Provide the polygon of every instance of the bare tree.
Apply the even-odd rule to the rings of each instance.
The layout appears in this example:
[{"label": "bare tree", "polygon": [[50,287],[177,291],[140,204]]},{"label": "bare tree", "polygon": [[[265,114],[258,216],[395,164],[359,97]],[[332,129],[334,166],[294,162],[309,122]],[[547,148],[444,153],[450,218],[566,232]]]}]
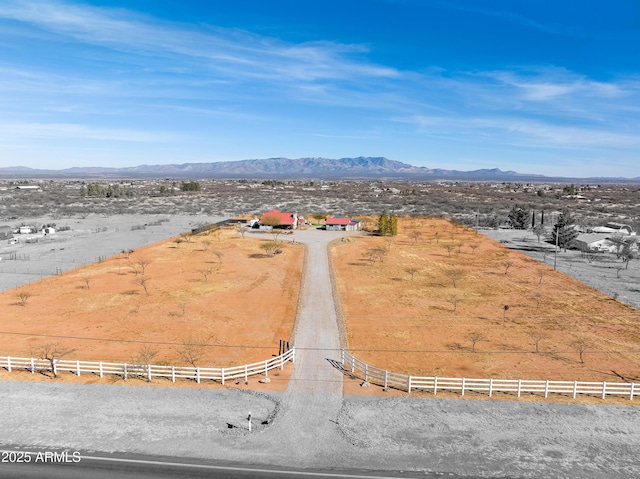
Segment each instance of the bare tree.
[{"label": "bare tree", "polygon": [[146,268],[150,263],[151,265],[151,261],[145,258],[141,258],[137,263],[140,267],[141,271],[141,274],[144,275],[145,273]]},{"label": "bare tree", "polygon": [[248,230],[248,228],[246,225],[242,224],[238,223],[240,224],[236,224],[235,229],[238,234],[243,238],[244,238]]},{"label": "bare tree", "polygon": [[413,244],[417,244],[421,237],[422,236],[420,231],[414,230],[409,233],[409,236]]},{"label": "bare tree", "polygon": [[24,307],[27,303],[28,299],[32,297],[31,293],[25,291],[21,291],[15,296],[18,300],[18,304],[19,304]]},{"label": "bare tree", "polygon": [[452,282],[453,287],[457,289],[457,284],[459,280],[461,280],[464,276],[464,274],[462,270],[458,269],[451,269],[446,272],[448,277]]},{"label": "bare tree", "polygon": [[371,266],[373,266],[377,256],[377,253],[375,249],[369,249],[365,251],[365,255]]},{"label": "bare tree", "polygon": [[459,296],[455,295],[452,295],[447,298],[447,302],[449,302],[453,307],[453,312],[456,312],[457,308],[457,304],[461,301],[461,298]]},{"label": "bare tree", "polygon": [[448,244],[444,246],[444,248],[447,252],[449,257],[451,257],[451,252],[453,251],[454,247],[453,245],[449,244]]},{"label": "bare tree", "polygon": [[373,249],[373,250],[377,256],[379,261],[382,263],[384,260],[384,258],[388,251],[384,246],[378,246]]},{"label": "bare tree", "polygon": [[507,260],[502,263],[505,269],[504,272],[505,276],[508,272],[509,268],[513,266],[513,262],[509,260]]},{"label": "bare tree", "polygon": [[57,370],[55,364],[56,362],[65,356],[75,351],[75,349],[62,346],[57,341],[52,343],[45,343],[33,351],[31,354],[39,359],[47,361],[49,364],[49,368],[54,378],[57,378]]},{"label": "bare tree", "polygon": [[207,340],[201,337],[190,337],[182,339],[181,345],[178,351],[181,359],[195,368],[204,355],[205,356]]},{"label": "bare tree", "polygon": [[475,352],[475,347],[478,342],[486,341],[488,340],[486,336],[481,332],[477,331],[473,331],[467,335],[467,339],[472,343],[472,351]]},{"label": "bare tree", "polygon": [[547,230],[545,226],[541,224],[539,224],[534,227],[533,228],[533,232],[536,236],[539,244],[541,237],[546,235],[547,234]]},{"label": "bare tree", "polygon": [[538,272],[539,280],[539,284],[541,284],[544,277],[547,271],[543,269],[539,269]]},{"label": "bare tree", "polygon": [[197,270],[203,275],[204,281],[205,282],[209,281],[208,280],[208,276],[211,274],[212,270],[210,269],[199,269],[201,270]]},{"label": "bare tree", "polygon": [[580,362],[584,364],[584,354],[586,350],[592,346],[592,343],[583,335],[579,333],[571,344],[578,353],[579,354]]},{"label": "bare tree", "polygon": [[157,349],[151,345],[145,344],[138,351],[137,355],[133,358],[130,371],[145,377],[147,381],[151,380],[149,372],[151,367],[151,363],[159,353],[158,349]]},{"label": "bare tree", "polygon": [[142,276],[134,281],[135,283],[143,288],[147,296],[149,296],[148,288],[148,284],[149,278]]},{"label": "bare tree", "polygon": [[221,263],[222,263],[222,259],[221,259],[224,255],[224,253],[220,251],[214,251],[213,254],[218,258],[218,262]]},{"label": "bare tree", "polygon": [[417,266],[411,265],[413,266],[406,267],[405,270],[410,276],[411,277],[411,281],[413,282],[415,273],[416,273],[421,270]]},{"label": "bare tree", "polygon": [[473,254],[474,252],[475,254],[476,249],[480,246],[476,243],[473,243],[468,246],[472,249]]},{"label": "bare tree", "polygon": [[83,279],[83,283],[84,281],[87,290],[91,289],[90,288],[90,278],[86,277],[84,278]]},{"label": "bare tree", "polygon": [[206,252],[209,248],[211,244],[211,241],[206,239],[202,241],[201,242],[201,250],[204,252]]},{"label": "bare tree", "polygon": [[180,237],[184,242],[191,243],[194,237],[192,233],[188,232],[189,233],[182,233],[180,236]]},{"label": "bare tree", "polygon": [[212,235],[216,238],[218,242],[221,242],[222,236],[222,229],[218,227],[215,228],[211,230],[211,235]]},{"label": "bare tree", "polygon": [[528,333],[528,334],[534,343],[535,349],[535,353],[539,353],[539,344],[542,340],[547,338],[547,335],[541,332],[537,331],[532,331]]}]

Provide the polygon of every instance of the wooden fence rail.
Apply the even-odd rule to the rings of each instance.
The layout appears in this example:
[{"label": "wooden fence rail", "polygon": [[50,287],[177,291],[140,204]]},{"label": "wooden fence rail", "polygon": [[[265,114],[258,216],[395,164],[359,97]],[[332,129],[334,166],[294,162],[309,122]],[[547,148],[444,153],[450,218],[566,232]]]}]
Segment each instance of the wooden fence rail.
[{"label": "wooden fence rail", "polygon": [[47,371],[55,374],[64,373],[70,373],[80,376],[84,374],[94,374],[102,378],[106,375],[119,375],[125,380],[132,378],[141,378],[150,381],[154,378],[166,378],[174,382],[178,379],[184,379],[195,380],[198,384],[202,381],[218,381],[225,385],[226,381],[238,379],[248,380],[249,376],[260,375],[268,378],[268,371],[275,369],[284,369],[285,363],[289,361],[294,362],[296,348],[292,347],[280,355],[264,361],[240,366],[224,368],[191,367],[179,366],[143,364],[135,363],[119,363],[71,360],[62,359],[51,362],[47,360],[35,358],[23,358],[4,356],[0,356],[0,368],[4,368],[9,372],[16,370],[26,370],[32,373]]},{"label": "wooden fence rail", "polygon": [[605,399],[607,395],[627,396],[631,400],[640,393],[635,383],[570,381],[536,380],[524,380],[465,378],[425,377],[410,376],[396,373],[373,367],[354,357],[347,351],[343,349],[341,353],[343,368],[368,382],[381,385],[385,388],[392,388],[406,391],[410,394],[412,390],[425,390],[432,391],[435,396],[438,391],[459,391],[463,397],[466,391],[487,394],[491,397],[495,393],[509,393],[519,398],[523,394],[537,394],[542,395],[546,398],[551,394],[558,394],[569,395],[574,399],[579,395],[592,395]]}]

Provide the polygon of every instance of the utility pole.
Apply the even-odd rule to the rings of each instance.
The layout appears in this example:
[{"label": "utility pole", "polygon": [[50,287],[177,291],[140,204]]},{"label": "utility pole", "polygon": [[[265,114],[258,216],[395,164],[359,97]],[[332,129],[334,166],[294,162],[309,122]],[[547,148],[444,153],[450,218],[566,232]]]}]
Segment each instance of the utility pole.
[{"label": "utility pole", "polygon": [[558,249],[558,245],[559,241],[558,242],[559,232],[559,228],[556,227],[555,249],[554,262],[554,271],[556,270],[557,260]]}]

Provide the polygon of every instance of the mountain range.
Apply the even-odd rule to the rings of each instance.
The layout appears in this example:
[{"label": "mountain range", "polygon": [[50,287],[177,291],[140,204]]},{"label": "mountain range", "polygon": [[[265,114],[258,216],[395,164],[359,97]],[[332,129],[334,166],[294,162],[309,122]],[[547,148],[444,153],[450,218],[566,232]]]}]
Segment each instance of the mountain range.
[{"label": "mountain range", "polygon": [[296,159],[282,158],[257,159],[203,163],[193,163],[158,165],[144,165],[118,168],[108,167],[77,167],[55,170],[20,167],[0,167],[0,178],[11,179],[35,179],[39,178],[64,179],[148,179],[152,178],[193,179],[370,179],[437,180],[484,181],[520,181],[535,182],[584,180],[606,182],[639,182],[640,178],[579,178],[551,177],[534,174],[525,174],[512,171],[503,171],[497,168],[465,171],[419,167],[382,157],[359,157],[338,159],[318,158],[300,158]]}]

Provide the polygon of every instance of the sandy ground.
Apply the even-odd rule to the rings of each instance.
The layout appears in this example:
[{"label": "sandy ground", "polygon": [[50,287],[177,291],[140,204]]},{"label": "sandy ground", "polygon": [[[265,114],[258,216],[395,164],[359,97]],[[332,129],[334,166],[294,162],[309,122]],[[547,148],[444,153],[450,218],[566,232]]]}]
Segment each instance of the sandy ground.
[{"label": "sandy ground", "polygon": [[[131,253],[119,254],[0,294],[0,348],[5,355],[21,357],[40,357],[46,344],[56,344],[69,351],[61,358],[146,364],[190,365],[184,344],[188,343],[194,364],[203,367],[227,367],[263,361],[277,354],[280,340],[289,341],[296,313],[304,248],[298,244],[281,245],[282,253],[269,258],[260,248],[265,235],[241,238],[233,229],[224,229],[215,233],[173,238],[137,248]],[[17,298],[22,291],[30,296],[24,304]]]},{"label": "sandy ground", "polygon": [[[345,319],[350,351],[358,358],[374,366],[396,372],[420,376],[599,381],[630,381],[638,379],[638,357],[640,312],[567,275],[474,231],[437,218],[400,218],[398,235],[388,245],[385,238],[373,236],[361,237],[352,242],[335,244],[331,250]],[[377,248],[386,251],[382,262],[377,255],[372,258],[368,253]],[[581,362],[576,341],[584,339],[584,354]],[[470,337],[475,334],[480,338],[474,345]],[[416,242],[410,238],[413,233],[420,234]],[[451,274],[458,275],[455,284]],[[536,352],[535,337],[539,338]],[[412,278],[409,268],[415,270]]]},{"label": "sandy ground", "polygon": [[[105,451],[123,451],[249,461],[258,464],[307,467],[316,465],[331,468],[359,468],[390,471],[413,470],[493,477],[548,477],[589,478],[634,477],[640,474],[640,462],[637,458],[639,418],[636,408],[628,406],[587,405],[404,397],[376,398],[338,394],[343,380],[329,362],[340,339],[337,324],[333,324],[330,297],[320,306],[313,301],[332,289],[327,283],[326,250],[310,238],[308,262],[296,336],[307,352],[295,363],[294,379],[286,393],[249,393],[245,391],[175,388],[61,384],[53,381],[37,383],[7,380],[0,383],[0,443],[76,448]],[[243,426],[248,410],[261,422],[251,434]],[[314,407],[324,396],[327,405]],[[303,407],[307,400],[313,407]]]}]

